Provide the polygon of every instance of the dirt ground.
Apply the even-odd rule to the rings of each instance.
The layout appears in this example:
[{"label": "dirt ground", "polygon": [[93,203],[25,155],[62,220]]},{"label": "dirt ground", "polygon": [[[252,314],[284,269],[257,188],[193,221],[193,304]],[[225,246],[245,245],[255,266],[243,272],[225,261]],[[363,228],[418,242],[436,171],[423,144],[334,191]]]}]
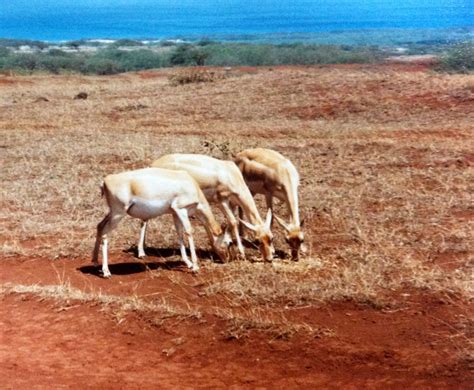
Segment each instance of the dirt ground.
[{"label": "dirt ground", "polygon": [[[56,388],[188,388],[275,389],[286,388],[401,389],[472,389],[474,382],[472,371],[472,193],[474,77],[467,75],[439,75],[430,71],[427,64],[401,64],[312,67],[205,69],[220,76],[211,82],[179,86],[169,85],[170,70],[104,77],[66,76],[0,76],[0,119],[2,164],[0,302],[0,386],[5,389]],[[178,255],[175,235],[167,218],[151,226],[145,260],[135,257],[138,224],[124,222],[114,235],[110,250],[112,279],[103,279],[89,261],[96,226],[106,211],[97,186],[104,174],[143,166],[158,155],[175,151],[206,153],[223,158],[242,148],[260,145],[277,149],[294,161],[302,177],[300,196],[309,253],[297,263],[289,261],[280,229],[276,229],[277,258],[273,265],[260,263],[258,252],[249,247],[249,260],[224,264],[213,261],[200,229],[196,232],[202,269],[197,276],[188,271]],[[82,101],[72,97],[84,90],[90,96]]]},{"label": "dirt ground", "polygon": [[[57,303],[25,294],[12,294],[2,297],[1,314],[2,340],[0,353],[2,364],[2,383],[8,388],[50,387],[145,388],[316,388],[469,388],[472,381],[468,363],[452,359],[457,331],[451,324],[462,326],[466,311],[440,297],[405,291],[398,307],[380,310],[348,302],[333,303],[321,307],[283,308],[293,318],[322,329],[331,328],[331,334],[322,333],[312,337],[295,335],[290,338],[254,333],[239,338],[233,337],[225,322],[207,314],[198,319],[171,319],[159,324],[153,322],[153,316],[145,313],[128,313],[126,319],[118,320],[112,309],[106,310],[94,303]],[[161,294],[192,303],[201,299],[200,293],[210,271],[205,267],[199,277],[191,276],[181,264],[174,268],[187,291],[181,291],[164,275],[151,277],[143,266],[124,256],[110,267],[114,276],[113,283],[90,272],[90,264],[64,259],[53,263],[48,259],[8,260],[2,267],[1,282],[29,285],[57,283],[58,274],[67,279],[71,286],[104,294],[149,296]]]}]

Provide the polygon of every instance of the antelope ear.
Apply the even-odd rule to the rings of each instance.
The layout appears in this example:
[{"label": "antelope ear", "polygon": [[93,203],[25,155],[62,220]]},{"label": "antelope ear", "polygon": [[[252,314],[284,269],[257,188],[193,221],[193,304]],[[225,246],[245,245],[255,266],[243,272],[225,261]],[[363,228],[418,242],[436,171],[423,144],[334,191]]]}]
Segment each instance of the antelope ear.
[{"label": "antelope ear", "polygon": [[265,227],[268,229],[270,229],[272,221],[273,214],[271,209],[268,209],[267,216],[266,214]]},{"label": "antelope ear", "polygon": [[255,226],[248,222],[239,218],[239,221],[246,227],[250,230],[255,232],[256,230]]},{"label": "antelope ear", "polygon": [[278,223],[287,231],[291,230],[290,229],[288,224],[286,224],[286,222],[282,219],[276,215],[275,216],[275,217]]}]

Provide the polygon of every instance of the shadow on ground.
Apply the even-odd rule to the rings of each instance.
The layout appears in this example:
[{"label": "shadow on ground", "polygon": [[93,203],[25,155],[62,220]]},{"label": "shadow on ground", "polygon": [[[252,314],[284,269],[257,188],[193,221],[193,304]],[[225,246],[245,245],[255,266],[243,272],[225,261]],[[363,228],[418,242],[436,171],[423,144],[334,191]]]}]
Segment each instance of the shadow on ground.
[{"label": "shadow on ground", "polygon": [[[132,246],[122,252],[127,253],[133,253],[137,259],[136,261],[113,264],[109,264],[109,268],[112,275],[130,275],[152,270],[162,269],[167,270],[187,271],[188,269],[185,263],[180,258],[180,251],[175,248],[155,248],[149,247],[145,250],[147,257],[155,257],[160,258],[164,261],[144,261],[138,258],[137,246]],[[220,262],[215,256],[213,252],[208,250],[196,249],[196,253],[199,260],[208,260],[218,262]],[[89,274],[98,276],[102,275],[101,265],[98,266],[88,265],[76,269],[85,274]],[[179,256],[179,260],[164,260],[174,256]]]}]

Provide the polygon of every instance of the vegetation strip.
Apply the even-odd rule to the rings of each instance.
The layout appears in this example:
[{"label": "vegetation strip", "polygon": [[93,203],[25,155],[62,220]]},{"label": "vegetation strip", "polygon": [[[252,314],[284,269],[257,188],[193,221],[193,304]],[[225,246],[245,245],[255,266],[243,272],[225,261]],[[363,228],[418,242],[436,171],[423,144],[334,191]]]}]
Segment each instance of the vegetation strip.
[{"label": "vegetation strip", "polygon": [[147,302],[133,295],[125,297],[98,293],[88,293],[73,287],[66,283],[55,285],[27,285],[7,283],[0,285],[0,294],[31,294],[44,299],[51,299],[68,304],[72,301],[79,301],[83,303],[97,303],[103,305],[114,305],[119,309],[124,311],[147,312],[159,312],[164,314],[165,318],[177,317],[192,318],[201,318],[202,314],[189,306],[185,308],[180,308],[169,303],[163,298],[160,303],[152,302]]},{"label": "vegetation strip", "polygon": [[[39,298],[53,300],[70,306],[73,302],[94,303],[106,306],[112,306],[119,322],[123,321],[124,316],[127,312],[150,313],[161,313],[160,317],[153,322],[160,323],[167,319],[174,318],[184,319],[189,318],[200,319],[204,316],[202,312],[188,305],[183,308],[167,302],[163,297],[159,303],[145,301],[136,296],[129,296],[125,297],[98,293],[88,293],[73,287],[66,283],[55,285],[48,285],[42,286],[37,284],[31,285],[5,283],[0,285],[0,295],[19,294],[30,294]],[[267,332],[278,338],[286,338],[299,333],[306,333],[315,336],[332,336],[332,331],[326,328],[316,328],[305,323],[301,324],[289,322],[287,318],[280,313],[276,315],[270,314],[266,311],[261,309],[242,310],[226,309],[215,307],[210,310],[210,314],[220,319],[228,321],[230,325],[226,334],[226,338],[240,338],[247,335],[249,331],[254,330]]]},{"label": "vegetation strip", "polygon": [[[153,46],[145,45],[140,41],[130,40],[120,40],[97,47],[97,42],[81,41],[71,41],[62,46],[45,42],[5,40],[0,40],[0,70],[24,73],[43,72],[56,74],[63,73],[75,73],[103,75],[157,68],[180,66],[259,66],[375,63],[391,57],[400,59],[400,50],[396,47],[314,44],[292,43],[283,44],[243,43],[228,43],[204,40],[191,43],[180,43],[164,41]],[[441,59],[437,69],[445,71],[466,72],[474,70],[474,43],[469,41],[455,44],[440,43],[403,50],[402,54],[433,54]]]}]

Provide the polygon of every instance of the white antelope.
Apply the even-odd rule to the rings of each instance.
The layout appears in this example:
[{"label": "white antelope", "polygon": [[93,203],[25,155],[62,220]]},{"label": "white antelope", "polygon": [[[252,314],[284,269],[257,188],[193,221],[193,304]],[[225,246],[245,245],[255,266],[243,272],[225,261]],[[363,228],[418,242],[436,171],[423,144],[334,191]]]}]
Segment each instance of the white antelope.
[{"label": "white antelope", "polygon": [[297,171],[293,164],[286,158],[279,153],[273,150],[261,148],[248,149],[238,153],[234,160],[241,171],[246,182],[252,194],[264,194],[268,209],[273,211],[273,196],[284,202],[287,206],[290,214],[290,221],[287,223],[274,214],[278,222],[286,231],[285,239],[291,248],[292,256],[294,260],[298,259],[300,249],[304,240],[304,234],[301,229],[303,225],[299,218],[298,195],[299,176]]},{"label": "white antelope", "polygon": [[[232,211],[231,203],[241,207],[248,221],[242,221],[248,229],[252,230],[260,244],[259,248],[265,261],[273,260],[274,250],[272,242],[273,238],[270,228],[272,216],[269,209],[265,223],[261,218],[251,194],[240,171],[234,162],[219,160],[205,155],[193,154],[168,154],[151,163],[153,167],[181,170],[188,172],[197,182],[209,202],[217,202],[228,220],[233,232],[240,255],[245,259],[245,254],[238,230],[238,224],[235,216]],[[140,252],[144,254],[144,235],[142,233],[138,247]]]},{"label": "white antelope", "polygon": [[[192,234],[192,228],[188,216],[194,214],[205,227],[215,251],[221,259],[226,260],[228,255],[228,247],[231,242],[230,236],[220,226],[215,219],[205,197],[196,182],[188,173],[156,168],[146,168],[138,170],[109,175],[104,179],[103,192],[110,210],[106,217],[98,224],[96,240],[92,260],[93,264],[98,265],[98,256],[100,245],[102,240],[102,271],[104,277],[111,277],[108,265],[107,234],[115,228],[119,222],[126,214],[144,221],[169,213],[173,216],[175,226],[178,234],[181,254],[183,261],[195,272],[199,270]],[[183,239],[183,231],[188,240],[192,262],[188,259]],[[142,229],[141,235],[144,236],[144,230]]]}]

